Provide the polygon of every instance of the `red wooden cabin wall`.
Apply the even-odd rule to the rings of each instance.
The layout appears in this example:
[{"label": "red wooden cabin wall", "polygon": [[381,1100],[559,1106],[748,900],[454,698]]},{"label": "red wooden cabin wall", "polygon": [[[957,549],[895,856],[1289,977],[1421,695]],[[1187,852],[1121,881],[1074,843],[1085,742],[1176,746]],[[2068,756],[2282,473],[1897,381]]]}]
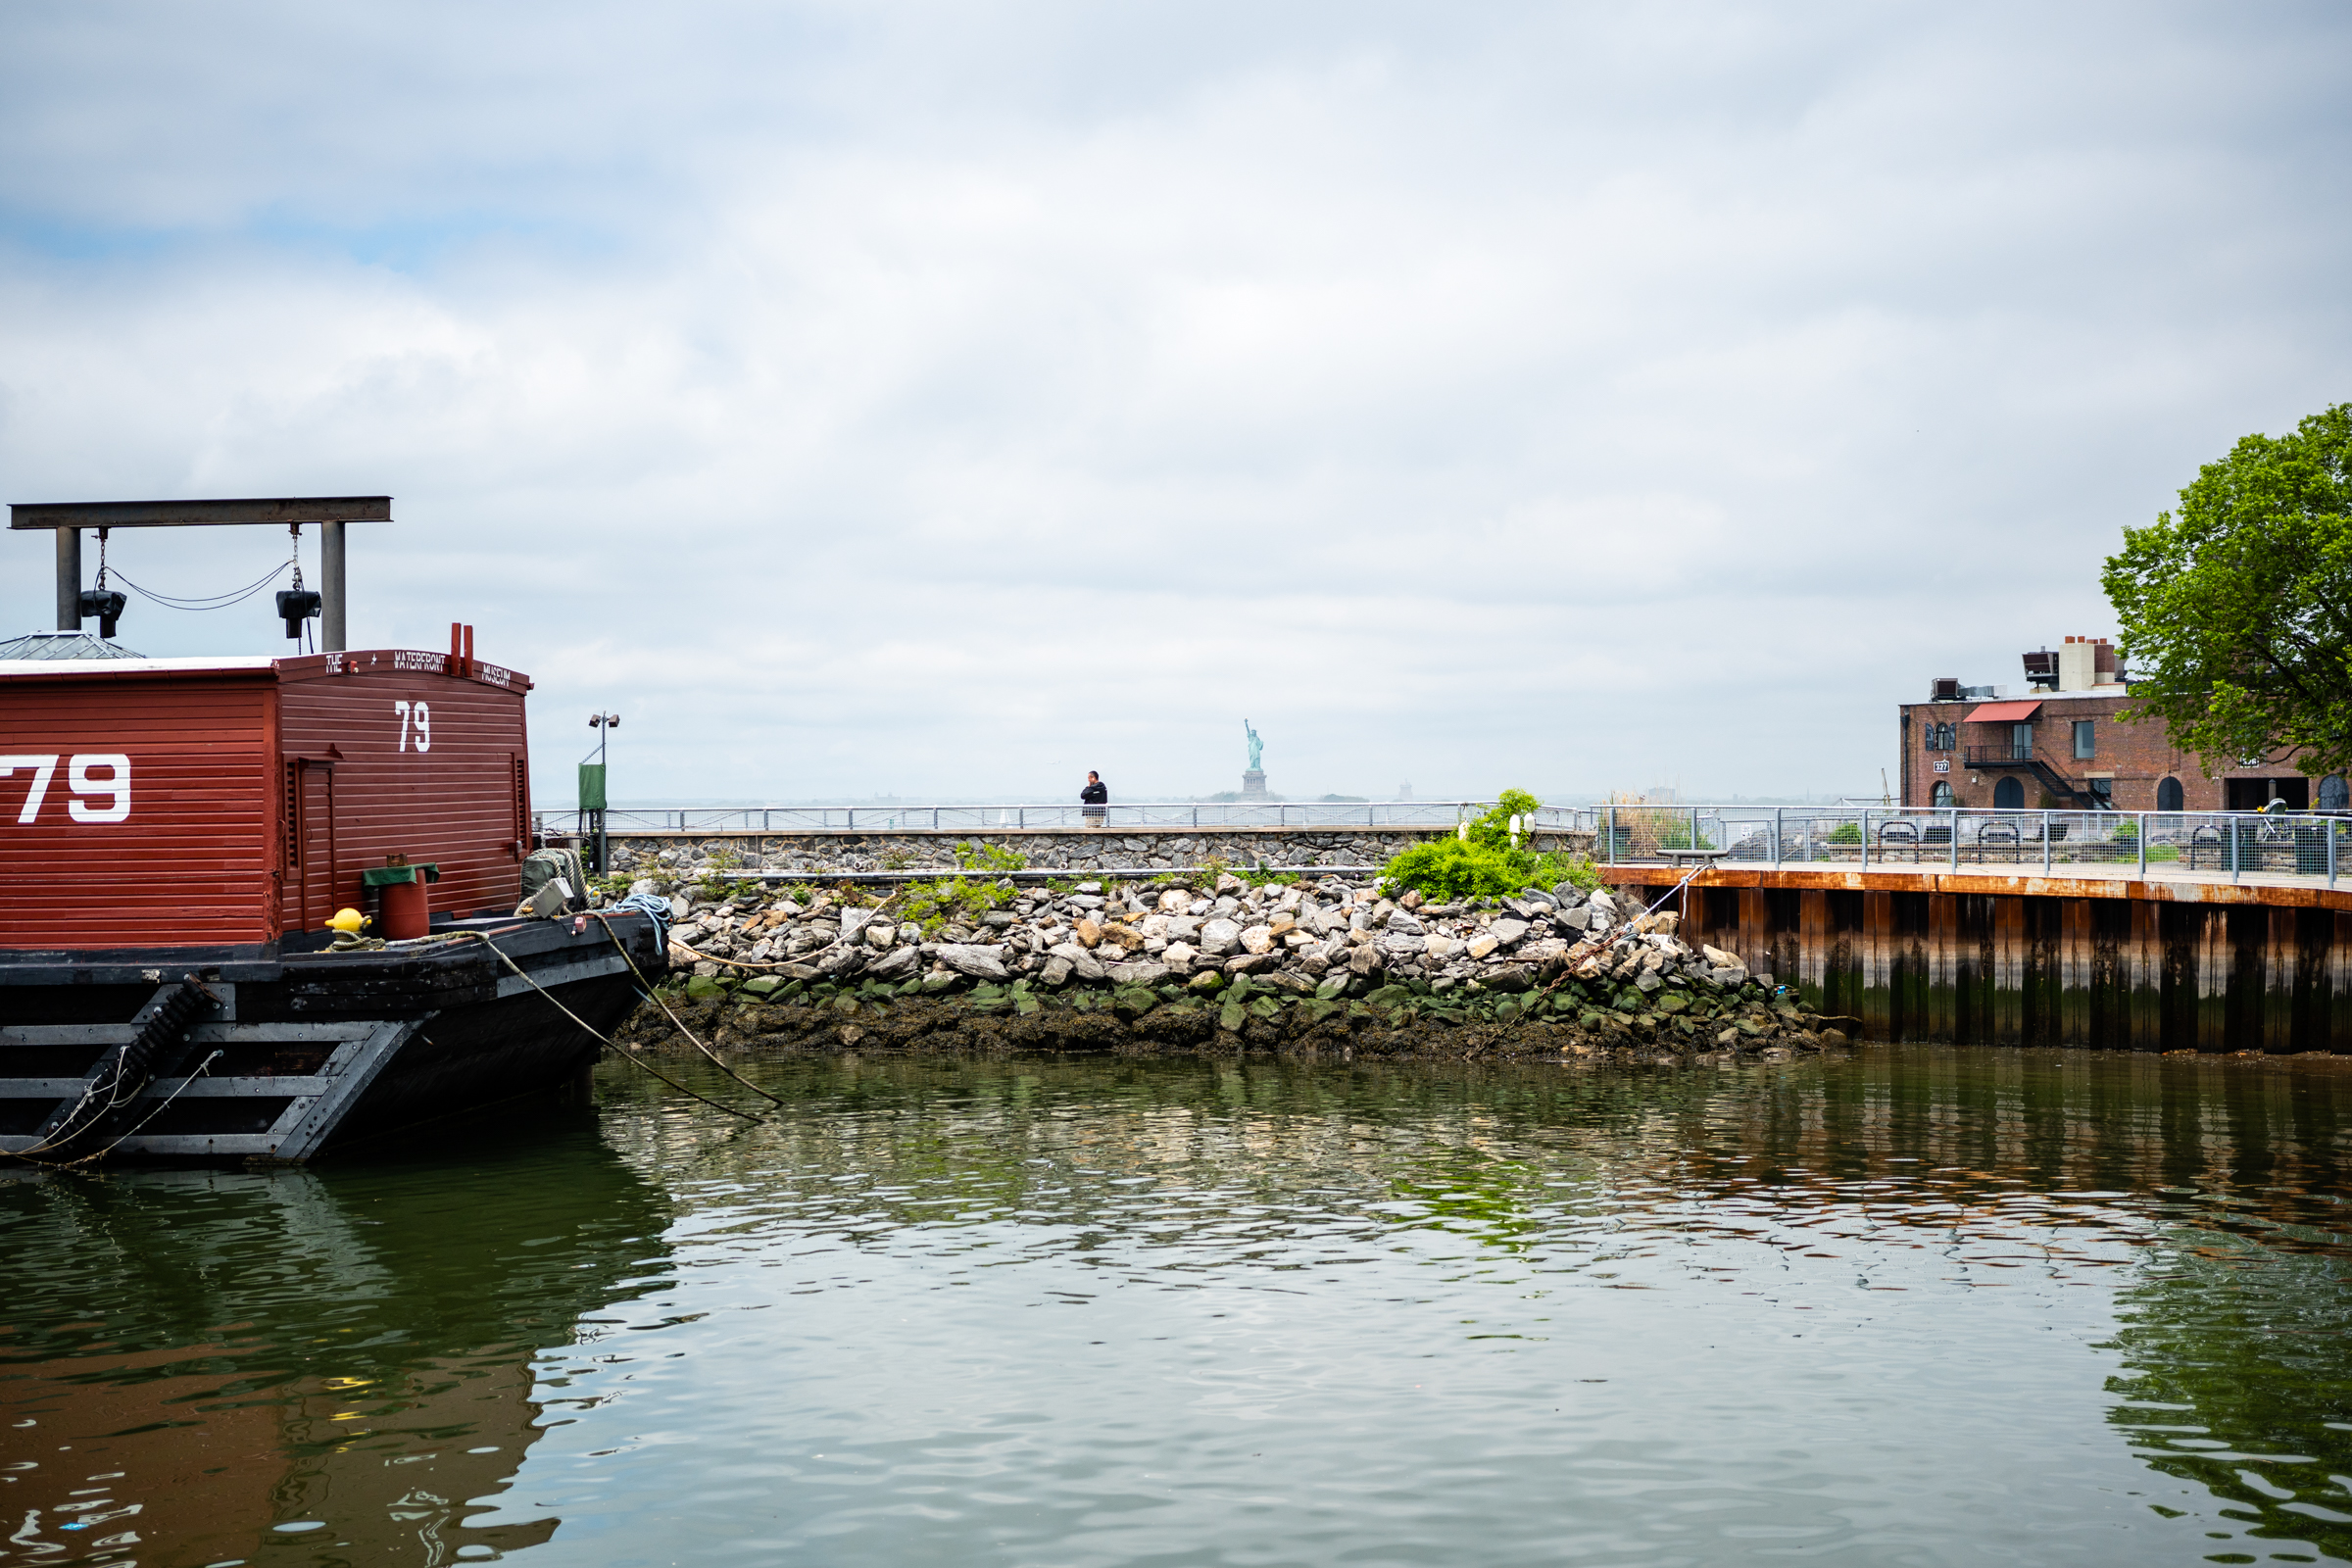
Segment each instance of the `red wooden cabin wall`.
[{"label": "red wooden cabin wall", "polygon": [[[241,671],[21,677],[0,681],[0,757],[54,759],[41,800],[25,821],[40,766],[20,761],[0,782],[0,949],[74,949],[254,943],[275,936],[277,821],[274,796],[276,681],[269,667]],[[115,795],[112,756],[128,760],[127,798]]]},{"label": "red wooden cabin wall", "polygon": [[360,872],[397,854],[439,864],[441,877],[428,891],[431,908],[468,916],[484,909],[511,910],[519,897],[519,869],[529,833],[523,678],[505,675],[509,685],[442,673],[442,656],[378,652],[282,661],[280,719],[284,794],[292,805],[282,919],[287,930],[318,929],[337,908],[361,904]]},{"label": "red wooden cabin wall", "polygon": [[[0,950],[91,950],[264,944],[287,930],[318,929],[337,908],[362,904],[361,871],[397,854],[441,867],[430,907],[460,914],[514,907],[530,827],[523,677],[488,665],[459,677],[440,655],[379,650],[195,671],[82,667],[0,678],[0,758],[18,761],[0,780]],[[127,790],[118,793],[114,757],[128,762]],[[45,766],[37,809],[29,799]]]}]

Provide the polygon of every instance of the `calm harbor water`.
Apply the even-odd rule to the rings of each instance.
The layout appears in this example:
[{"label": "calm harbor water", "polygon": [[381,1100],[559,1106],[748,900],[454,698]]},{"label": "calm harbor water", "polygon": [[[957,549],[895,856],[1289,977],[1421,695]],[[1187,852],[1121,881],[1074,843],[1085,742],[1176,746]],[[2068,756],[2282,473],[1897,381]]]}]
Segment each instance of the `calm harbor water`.
[{"label": "calm harbor water", "polygon": [[2352,1559],[2352,1250],[2341,1193],[2352,1147],[2352,1064],[1901,1048],[1814,1062],[1654,1071],[1088,1060],[779,1062],[746,1069],[787,1103],[761,1126],[734,1121],[610,1065],[597,1110],[318,1171],[0,1178],[0,1564],[435,1564],[514,1556],[533,1564],[1198,1564],[2231,1563]]}]

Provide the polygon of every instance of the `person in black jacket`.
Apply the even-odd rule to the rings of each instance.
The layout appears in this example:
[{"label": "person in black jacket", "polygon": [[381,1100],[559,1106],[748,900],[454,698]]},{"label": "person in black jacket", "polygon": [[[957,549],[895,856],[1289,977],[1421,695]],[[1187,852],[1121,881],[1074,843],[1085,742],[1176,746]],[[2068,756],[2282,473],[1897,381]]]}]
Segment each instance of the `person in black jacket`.
[{"label": "person in black jacket", "polygon": [[1079,797],[1083,807],[1084,827],[1099,828],[1105,825],[1108,789],[1101,780],[1098,772],[1090,770],[1087,781]]}]

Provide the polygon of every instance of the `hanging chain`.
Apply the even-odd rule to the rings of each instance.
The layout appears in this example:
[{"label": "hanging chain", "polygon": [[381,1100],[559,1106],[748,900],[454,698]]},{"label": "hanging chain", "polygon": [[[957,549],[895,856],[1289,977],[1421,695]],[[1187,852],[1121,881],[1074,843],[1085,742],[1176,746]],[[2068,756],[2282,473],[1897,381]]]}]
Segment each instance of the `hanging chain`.
[{"label": "hanging chain", "polygon": [[292,590],[299,592],[304,587],[299,556],[301,523],[289,524],[289,531],[292,538],[291,564],[292,567]]},{"label": "hanging chain", "polygon": [[101,526],[98,530],[99,550],[99,559],[96,579],[96,589],[103,593],[107,587],[108,571],[107,553],[109,528]]}]

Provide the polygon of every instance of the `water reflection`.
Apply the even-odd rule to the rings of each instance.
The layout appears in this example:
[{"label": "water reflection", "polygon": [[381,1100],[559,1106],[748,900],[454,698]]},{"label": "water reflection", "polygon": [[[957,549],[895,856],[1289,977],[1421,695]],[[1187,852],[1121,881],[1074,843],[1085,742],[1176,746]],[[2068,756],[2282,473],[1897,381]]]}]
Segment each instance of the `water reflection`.
[{"label": "water reflection", "polygon": [[0,1248],[9,1280],[0,1317],[0,1501],[8,1527],[0,1562],[197,1563],[243,1560],[437,1564],[539,1544],[558,1528],[552,1516],[469,1529],[466,1503],[501,1492],[542,1431],[531,1358],[543,1345],[569,1343],[579,1321],[659,1282],[662,1198],[598,1140],[592,1122],[576,1121],[534,1138],[493,1138],[487,1150],[444,1147],[363,1167],[245,1172],[142,1172],[74,1180],[24,1175],[0,1185]]},{"label": "water reflection", "polygon": [[597,1125],[397,1165],[271,1175],[139,1176],[0,1187],[8,1290],[0,1334],[0,1562],[427,1562],[519,1552],[540,1567],[730,1560],[884,1564],[1732,1562],[1800,1555],[1862,1563],[2352,1560],[2352,1311],[2342,1200],[2352,1071],[2331,1060],[2248,1061],[1906,1047],[1833,1061],[1652,1071],[1119,1060],[784,1060],[750,1065],[787,1105],[748,1126],[612,1069]]},{"label": "water reflection", "polygon": [[[1356,1367],[1363,1340],[1392,1338],[1440,1303],[1456,1344],[1403,1337],[1433,1363],[1510,1341],[1535,1361],[1474,1402],[1473,1420],[1546,1457],[1527,1551],[1561,1525],[1628,1553],[1692,1547],[1658,1506],[1694,1488],[1765,1535],[1825,1550],[1897,1544],[1920,1559],[2268,1560],[2352,1559],[2352,1307],[2340,1232],[2352,1064],[1904,1048],[1825,1063],[1653,1074],[1280,1063],[792,1063],[770,1071],[795,1110],[761,1130],[639,1115],[636,1087],[613,1084],[612,1135],[645,1169],[662,1169],[688,1219],[684,1256],[785,1272],[784,1293],[859,1295],[877,1311],[945,1288],[976,1293],[967,1312],[994,1333],[1025,1307],[1178,1290],[1224,1292],[1227,1310],[1274,1320],[1299,1361]],[[843,1560],[949,1560],[956,1532],[882,1525],[816,1475],[794,1476],[789,1508]],[[1690,1349],[1631,1317],[1565,1304],[1601,1290],[1643,1293],[1650,1317],[1752,1343],[1716,1359],[1720,1387],[1688,1386]],[[1582,1424],[1527,1420],[1517,1397],[1593,1399],[1560,1347],[1611,1336],[1608,1375],[1632,1396]],[[1356,1410],[1362,1429],[1315,1428],[1339,1468],[1379,1474],[1394,1409]],[[1153,1422],[1175,1464],[1221,1468],[1208,1429],[1170,1409]],[[1798,1454],[1778,1446],[1818,1416],[1824,1379],[1871,1390]],[[1480,1535],[1432,1544],[1428,1561],[1514,1560],[1493,1519]],[[1168,1535],[1244,1550],[1244,1538],[1178,1506],[1159,1516]],[[1070,1454],[1047,1450],[1020,1495],[1052,1507]],[[1628,1495],[1617,1465],[1647,1442],[1676,1453]],[[1090,1431],[1083,1381],[1045,1400],[1051,1420]],[[1182,1311],[1129,1307],[1128,1319],[1226,1342]],[[1732,1531],[1689,1560],[1770,1554]],[[927,1365],[930,1335],[914,1327],[889,1348]],[[1382,1561],[1414,1557],[1367,1528],[1359,1544]],[[1435,1513],[1463,1500],[1420,1483],[1407,1493]],[[1271,1292],[1324,1305],[1298,1315],[1249,1298]],[[928,1430],[935,1442],[977,1441],[985,1423]],[[1707,1408],[1703,1439],[1672,1407],[1683,1398]],[[1825,1501],[1830,1471],[1867,1503]],[[1049,1382],[1065,1340],[1035,1352]],[[1116,1375],[1169,1373],[1142,1357]],[[1883,1509],[1885,1536],[1855,1521]]]}]

